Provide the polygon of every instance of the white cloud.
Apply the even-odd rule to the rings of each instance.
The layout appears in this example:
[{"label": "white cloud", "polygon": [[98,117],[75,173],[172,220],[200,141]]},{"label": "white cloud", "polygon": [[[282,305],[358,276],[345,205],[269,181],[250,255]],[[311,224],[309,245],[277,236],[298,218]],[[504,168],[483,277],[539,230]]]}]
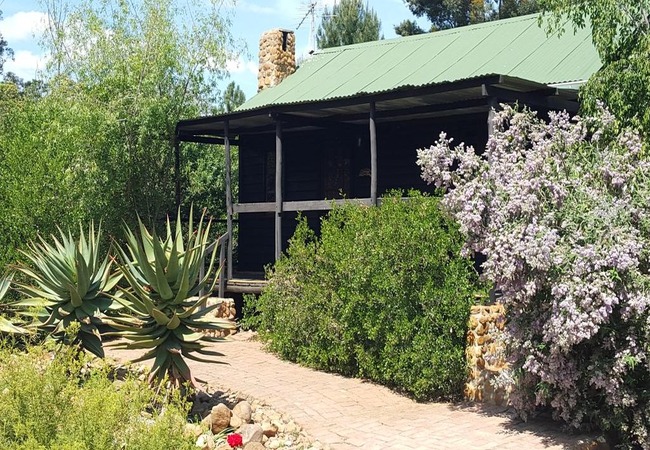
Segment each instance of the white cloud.
[{"label": "white cloud", "polygon": [[257,76],[258,70],[258,66],[255,62],[251,61],[246,61],[240,56],[235,59],[231,59],[227,60],[226,65],[227,71],[231,74],[238,74],[249,73]]},{"label": "white cloud", "polygon": [[294,28],[305,18],[303,26],[309,28],[309,20],[308,18],[312,1],[316,1],[315,16],[316,22],[319,22],[325,7],[331,10],[332,6],[341,0],[234,0],[228,5],[238,11],[255,15],[274,16],[282,21],[284,27]]},{"label": "white cloud", "polygon": [[48,15],[42,12],[32,11],[27,12],[21,11],[7,17],[0,21],[0,33],[2,33],[4,39],[8,41],[10,45],[15,42],[19,41],[32,40],[33,36],[39,35],[45,30],[48,19]]},{"label": "white cloud", "polygon": [[37,77],[39,71],[44,70],[49,59],[49,56],[43,54],[39,55],[26,50],[15,51],[14,60],[5,61],[4,68],[4,72],[13,72],[19,77],[25,80],[31,80]]},{"label": "white cloud", "polygon": [[258,14],[274,14],[277,12],[275,8],[267,6],[262,6],[258,4],[244,0],[238,0],[236,3],[237,8],[250,12]]}]

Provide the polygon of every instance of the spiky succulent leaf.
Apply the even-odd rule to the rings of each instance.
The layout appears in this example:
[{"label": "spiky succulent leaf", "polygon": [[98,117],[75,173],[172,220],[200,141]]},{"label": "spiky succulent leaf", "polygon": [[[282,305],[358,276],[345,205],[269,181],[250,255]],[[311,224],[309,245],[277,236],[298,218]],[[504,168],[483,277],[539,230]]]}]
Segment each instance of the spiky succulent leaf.
[{"label": "spiky succulent leaf", "polygon": [[70,231],[66,233],[59,229],[59,236],[51,236],[52,244],[39,235],[36,241],[28,244],[28,250],[22,253],[30,264],[22,263],[15,268],[24,275],[28,282],[16,283],[17,288],[26,298],[13,303],[12,307],[22,316],[34,318],[30,326],[48,334],[56,340],[66,341],[65,330],[72,322],[79,322],[81,326],[77,335],[71,342],[100,357],[104,355],[100,336],[97,326],[101,321],[104,312],[112,307],[112,299],[108,294],[118,283],[122,275],[111,271],[111,263],[108,254],[100,261],[100,248],[101,226],[97,231],[91,222],[86,235],[81,225],[79,237],[76,241]]},{"label": "spiky succulent leaf", "polygon": [[[27,334],[28,330],[14,323],[5,317],[0,315],[0,334],[4,333],[7,334]],[[0,280],[0,306],[4,306],[3,301],[4,297],[8,291],[13,277],[13,272],[4,278]]]},{"label": "spiky succulent leaf", "polygon": [[[151,349],[137,360],[155,358],[149,374],[152,383],[168,376],[178,384],[186,381],[194,382],[183,356],[194,359],[194,352],[205,351],[204,337],[200,330],[210,329],[215,330],[230,329],[234,327],[229,321],[212,319],[207,315],[219,305],[203,309],[207,296],[190,301],[190,297],[207,287],[212,290],[220,272],[215,270],[215,250],[209,259],[207,273],[201,280],[199,273],[207,258],[210,227],[211,220],[205,222],[205,211],[194,229],[192,209],[187,235],[183,236],[180,220],[180,210],[177,216],[176,226],[172,227],[168,217],[165,228],[166,235],[161,237],[154,231],[150,232],[139,219],[139,231],[138,235],[126,226],[127,248],[118,250],[121,260],[119,268],[129,286],[121,289],[121,297],[115,299],[137,315],[137,324],[126,318],[114,320],[115,333],[127,340],[116,345],[125,348]],[[207,286],[210,276],[214,280],[212,286]]]}]

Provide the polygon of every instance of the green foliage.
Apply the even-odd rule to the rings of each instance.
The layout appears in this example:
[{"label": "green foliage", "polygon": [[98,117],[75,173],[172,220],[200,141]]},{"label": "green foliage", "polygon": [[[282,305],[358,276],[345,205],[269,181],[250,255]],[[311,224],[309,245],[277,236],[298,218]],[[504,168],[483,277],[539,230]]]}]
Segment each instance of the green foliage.
[{"label": "green foliage", "polygon": [[[106,197],[102,190],[102,174],[89,149],[93,146],[102,147],[105,141],[102,132],[107,112],[87,107],[82,101],[72,101],[84,95],[79,86],[69,82],[55,83],[55,90],[40,100],[20,95],[14,85],[3,84],[0,93],[0,196],[0,265],[12,264],[20,257],[17,250],[39,234],[46,236],[57,232],[55,221],[63,229],[73,227],[90,216],[102,215],[106,210],[103,205]],[[88,129],[97,131],[92,140],[88,139]]]},{"label": "green foliage", "polygon": [[636,53],[648,53],[648,35],[650,31],[650,3],[646,0],[537,0],[545,13],[550,13],[549,31],[565,30],[567,15],[574,27],[582,28],[589,25],[592,30],[592,40],[605,64],[630,56]]},{"label": "green foliage", "polygon": [[220,108],[220,112],[229,113],[236,109],[246,101],[246,97],[244,93],[239,86],[232,80],[227,86],[223,94],[222,101],[222,107]]},{"label": "green foliage", "polygon": [[[503,19],[539,12],[538,0],[403,0],[416,17],[426,17],[432,24],[431,31],[446,29],[494,20]],[[404,36],[426,32],[413,21],[407,19],[395,27],[395,33]]]},{"label": "green foliage", "polygon": [[650,134],[650,114],[647,107],[650,97],[650,21],[650,5],[649,1],[623,0],[619,1],[603,0],[582,0],[578,1],[558,0],[539,0],[545,12],[550,13],[549,31],[564,31],[567,26],[566,20],[568,16],[574,27],[591,27],[593,42],[599,53],[604,65],[602,69],[591,78],[581,91],[582,111],[583,115],[593,116],[597,114],[599,109],[598,102],[602,102],[616,117],[622,125],[640,129],[646,140]]},{"label": "green foliage", "polygon": [[8,450],[86,450],[96,449],[109,450],[152,450],[167,449],[190,450],[195,448],[192,440],[183,436],[183,428],[189,407],[175,394],[163,397],[132,377],[120,382],[119,387],[111,382],[105,369],[89,369],[86,362],[78,360],[74,351],[70,349],[61,351],[54,356],[40,347],[34,347],[25,352],[18,352],[10,348],[0,348],[0,448]]},{"label": "green foliage", "polygon": [[[28,251],[22,253],[32,264],[21,263],[15,268],[29,281],[16,283],[19,289],[26,297],[12,304],[12,308],[17,308],[24,315],[29,315],[36,308],[35,320],[30,326],[45,332],[54,339],[72,345],[76,345],[100,357],[104,356],[100,334],[97,327],[102,324],[102,316],[111,307],[112,301],[108,294],[120,280],[121,276],[112,273],[108,255],[100,259],[100,242],[101,230],[95,232],[94,224],[90,224],[87,239],[81,226],[77,243],[70,232],[66,234],[60,230],[60,240],[53,236],[54,245],[49,243],[39,236],[39,242],[30,242]],[[74,323],[79,323],[79,331],[71,336],[67,329]]]},{"label": "green foliage", "polygon": [[399,193],[384,198],[380,208],[372,208],[350,204],[335,208],[322,222],[321,237],[317,238],[304,219],[299,222],[286,256],[280,259],[269,274],[270,284],[258,299],[248,306],[247,326],[255,327],[271,349],[284,358],[321,369],[367,378],[403,390],[418,399],[457,397],[461,393],[466,377],[464,353],[469,310],[478,289],[476,274],[470,261],[459,255],[463,240],[455,225],[438,208],[438,199],[409,191],[410,201],[401,201]]},{"label": "green foliage", "polygon": [[[226,176],[225,151],[222,145],[182,143],[182,157],[185,161],[181,168],[183,190],[182,199],[182,209],[188,212],[192,205],[199,205],[207,210],[208,214],[217,217],[224,217],[226,209],[225,198],[225,180]],[[238,192],[239,166],[238,147],[234,145],[231,149],[231,177],[233,198],[237,198]],[[224,224],[216,223],[215,228],[221,233],[225,232]]]},{"label": "green foliage", "polygon": [[594,75],[590,79],[580,92],[581,106],[581,113],[588,116],[595,115],[599,109],[599,104],[605,105],[616,117],[623,126],[630,127],[640,130],[646,142],[650,136],[650,111],[647,107],[650,102],[650,52],[640,50],[638,54],[609,63]]},{"label": "green foliage", "polygon": [[362,0],[342,0],[333,6],[331,11],[326,7],[323,14],[322,21],[317,31],[316,40],[318,48],[322,49],[327,48],[379,40],[380,34],[381,23],[376,13],[368,4],[364,5]]},{"label": "green foliage", "polygon": [[[160,239],[155,230],[151,234],[140,221],[138,237],[127,227],[127,240],[128,254],[120,248],[121,262],[120,269],[128,283],[128,288],[120,288],[120,294],[114,298],[136,316],[113,317],[109,323],[121,332],[116,333],[130,342],[116,342],[115,347],[131,349],[148,349],[137,361],[155,358],[150,373],[150,383],[159,382],[168,377],[177,387],[186,381],[196,384],[183,357],[199,361],[214,362],[194,355],[222,356],[221,354],[207,349],[201,341],[211,341],[200,332],[206,329],[216,330],[233,328],[227,320],[210,318],[206,315],[220,305],[204,308],[208,295],[197,297],[204,287],[211,293],[219,275],[213,273],[216,250],[212,253],[208,269],[203,278],[199,277],[201,267],[206,259],[210,226],[210,221],[204,228],[204,216],[200,219],[197,229],[193,229],[191,210],[187,238],[183,237],[179,212],[174,233],[168,218],[165,239]],[[208,286],[209,277],[213,278],[212,285]]]},{"label": "green foliage", "polygon": [[[175,211],[173,139],[177,120],[210,112],[220,102],[216,83],[224,76],[226,53],[239,51],[229,32],[230,20],[219,1],[192,0],[185,2],[142,0],[125,2],[118,0],[84,1],[46,0],[45,5],[52,22],[43,37],[46,53],[52,55],[51,64],[40,83],[21,91],[13,84],[0,84],[0,250],[0,265],[16,262],[17,250],[37,235],[56,233],[53,218],[64,229],[74,226],[80,221],[101,220],[108,235],[122,239],[122,218],[129,218],[131,226],[135,224],[133,212],[138,210],[147,224],[162,220],[168,212]],[[199,152],[192,146],[182,146],[181,164],[205,167],[205,173],[222,173],[223,158],[210,151]],[[196,183],[213,181],[209,176],[189,179]],[[211,210],[212,215],[222,214],[223,210]],[[214,195],[224,198],[223,190]]]},{"label": "green foliage", "polygon": [[[4,63],[9,59],[13,59],[13,50],[7,46],[8,44],[0,32],[0,74],[2,74],[3,70]],[[0,11],[0,20],[2,20],[2,11]]]},{"label": "green foliage", "polygon": [[403,37],[408,36],[422,34],[427,32],[422,28],[413,20],[404,20],[399,24],[394,26],[394,30],[396,34]]}]

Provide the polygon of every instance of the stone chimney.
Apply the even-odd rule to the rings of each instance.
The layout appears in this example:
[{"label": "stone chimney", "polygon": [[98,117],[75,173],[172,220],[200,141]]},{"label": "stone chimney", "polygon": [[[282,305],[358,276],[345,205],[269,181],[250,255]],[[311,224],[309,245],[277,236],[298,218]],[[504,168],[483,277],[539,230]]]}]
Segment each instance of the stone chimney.
[{"label": "stone chimney", "polygon": [[280,29],[274,29],[263,33],[260,39],[259,49],[258,92],[268,87],[272,87],[277,85],[285,78],[294,72],[296,67],[295,60],[295,36],[292,31]]}]

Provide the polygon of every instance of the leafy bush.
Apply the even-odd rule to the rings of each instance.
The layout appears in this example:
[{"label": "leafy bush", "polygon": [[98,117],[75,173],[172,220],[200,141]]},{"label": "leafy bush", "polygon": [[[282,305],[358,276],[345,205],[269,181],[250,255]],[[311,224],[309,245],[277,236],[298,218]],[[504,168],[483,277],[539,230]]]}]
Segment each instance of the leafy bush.
[{"label": "leafy bush", "polygon": [[384,198],[381,207],[373,208],[350,204],[335,208],[322,222],[321,237],[317,238],[304,219],[300,220],[287,253],[269,273],[270,283],[258,300],[248,305],[249,313],[245,323],[256,328],[272,349],[282,357],[313,367],[366,378],[401,389],[419,399],[455,397],[460,393],[466,376],[464,346],[469,309],[474,300],[477,278],[470,261],[459,256],[463,240],[454,223],[438,210],[438,199],[409,191],[410,201],[401,201],[399,192]]},{"label": "leafy bush", "polygon": [[648,356],[650,336],[649,303],[650,165],[637,132],[622,128],[603,107],[595,118],[571,120],[567,113],[552,113],[548,125],[528,110],[519,112],[507,106],[495,116],[495,134],[489,139],[484,160],[475,154],[473,147],[452,147],[444,132],[433,147],[418,152],[424,180],[455,188],[446,193],[443,203],[453,214],[468,237],[466,249],[486,254],[485,275],[501,289],[509,315],[510,350],[516,383],[511,401],[524,417],[534,412],[539,405],[551,406],[555,416],[575,427],[594,424],[619,436],[626,446],[650,447],[650,362]]},{"label": "leafy bush", "polygon": [[189,407],[173,394],[168,398],[163,398],[143,383],[134,378],[128,378],[117,387],[110,381],[106,370],[96,369],[81,375],[88,367],[72,349],[66,348],[54,356],[41,347],[33,347],[27,352],[18,353],[7,348],[0,348],[0,448],[8,450],[86,450],[95,449],[118,450],[126,448],[130,450],[195,449],[192,439],[183,437],[183,428]]}]

